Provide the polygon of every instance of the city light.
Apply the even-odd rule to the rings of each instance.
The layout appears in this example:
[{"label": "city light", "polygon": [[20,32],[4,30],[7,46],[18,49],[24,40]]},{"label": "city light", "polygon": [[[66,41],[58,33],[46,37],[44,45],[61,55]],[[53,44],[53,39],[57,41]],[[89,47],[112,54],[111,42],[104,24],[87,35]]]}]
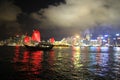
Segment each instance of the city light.
[{"label": "city light", "polygon": [[120,36],[120,34],[117,33],[116,36]]},{"label": "city light", "polygon": [[108,37],[108,35],[104,35],[104,37]]}]

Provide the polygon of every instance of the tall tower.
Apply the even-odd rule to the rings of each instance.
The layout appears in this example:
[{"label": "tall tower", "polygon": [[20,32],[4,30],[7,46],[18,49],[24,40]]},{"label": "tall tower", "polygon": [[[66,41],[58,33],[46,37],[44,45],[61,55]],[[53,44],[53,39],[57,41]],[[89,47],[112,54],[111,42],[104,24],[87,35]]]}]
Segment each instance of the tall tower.
[{"label": "tall tower", "polygon": [[89,41],[90,41],[92,35],[90,31],[90,30],[87,29],[84,33],[85,39]]}]

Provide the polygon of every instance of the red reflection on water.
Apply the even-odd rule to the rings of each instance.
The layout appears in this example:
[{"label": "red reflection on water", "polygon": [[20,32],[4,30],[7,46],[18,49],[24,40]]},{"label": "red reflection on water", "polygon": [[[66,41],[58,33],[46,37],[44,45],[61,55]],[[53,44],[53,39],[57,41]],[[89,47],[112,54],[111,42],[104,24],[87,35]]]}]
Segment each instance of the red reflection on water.
[{"label": "red reflection on water", "polygon": [[54,50],[52,50],[50,51],[49,60],[49,64],[52,66],[54,63],[55,54]]},{"label": "red reflection on water", "polygon": [[99,66],[101,63],[101,53],[97,53],[96,56],[96,61]]},{"label": "red reflection on water", "polygon": [[29,60],[29,51],[25,51],[23,54],[22,62],[28,62]]},{"label": "red reflection on water", "polygon": [[15,46],[15,54],[13,60],[14,62],[18,62],[19,58],[19,53],[20,47],[19,46]]},{"label": "red reflection on water", "polygon": [[30,80],[40,80],[40,78],[37,78],[32,75],[37,75],[41,73],[41,71],[40,71],[42,68],[42,64],[41,63],[43,59],[43,51],[34,51],[36,52],[25,51],[22,53],[20,52],[19,47],[15,47],[15,53],[13,54],[15,54],[13,58],[14,66],[15,71],[20,73],[21,72],[23,73],[19,75],[22,77],[20,78],[26,78]]},{"label": "red reflection on water", "polygon": [[42,56],[43,56],[43,52],[41,51],[35,51],[37,52],[33,52],[31,56],[31,60],[32,58],[31,62],[32,68],[31,66],[31,71],[35,71],[34,74],[39,74],[40,73],[39,70],[43,68],[42,67],[41,63],[43,59]]},{"label": "red reflection on water", "polygon": [[101,53],[100,55],[101,48],[99,47],[97,47],[97,51],[96,58],[97,64],[98,64],[102,63],[100,61]]},{"label": "red reflection on water", "polygon": [[97,47],[97,52],[99,53],[101,51],[101,47]]}]

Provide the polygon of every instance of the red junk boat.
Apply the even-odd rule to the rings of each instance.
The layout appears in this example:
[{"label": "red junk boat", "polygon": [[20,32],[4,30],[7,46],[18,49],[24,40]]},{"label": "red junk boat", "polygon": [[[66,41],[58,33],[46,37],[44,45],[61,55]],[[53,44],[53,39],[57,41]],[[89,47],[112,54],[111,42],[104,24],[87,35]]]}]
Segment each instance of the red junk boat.
[{"label": "red junk boat", "polygon": [[53,48],[53,44],[52,44],[49,42],[41,42],[40,33],[38,30],[34,30],[32,34],[32,37],[30,37],[26,35],[24,39],[24,46],[29,50],[51,50]]}]

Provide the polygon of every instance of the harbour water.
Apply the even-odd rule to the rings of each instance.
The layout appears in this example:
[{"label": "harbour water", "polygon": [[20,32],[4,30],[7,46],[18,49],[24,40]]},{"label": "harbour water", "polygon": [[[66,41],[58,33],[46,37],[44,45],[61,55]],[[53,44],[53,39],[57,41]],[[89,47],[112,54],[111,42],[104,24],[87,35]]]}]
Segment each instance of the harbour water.
[{"label": "harbour water", "polygon": [[0,80],[120,80],[120,47],[110,47],[112,48],[106,47],[77,47],[53,48],[52,50],[48,51],[28,51],[23,47],[17,47],[19,46],[14,47],[10,47],[4,46],[5,47],[0,47]]}]

